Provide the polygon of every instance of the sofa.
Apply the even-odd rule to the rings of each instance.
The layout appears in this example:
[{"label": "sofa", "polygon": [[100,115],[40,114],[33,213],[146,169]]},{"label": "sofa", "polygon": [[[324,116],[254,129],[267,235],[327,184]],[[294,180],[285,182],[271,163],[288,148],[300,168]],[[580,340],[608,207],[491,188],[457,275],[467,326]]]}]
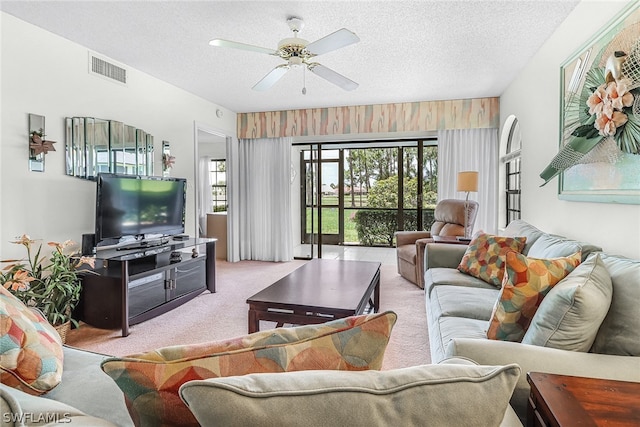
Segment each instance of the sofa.
[{"label": "sofa", "polygon": [[[525,374],[532,371],[640,382],[640,261],[605,253],[596,245],[547,233],[522,220],[511,222],[500,235],[505,239],[525,239],[519,255],[512,251],[510,256],[525,260],[533,266],[542,261],[569,259],[579,253],[580,263],[545,294],[540,296],[528,329],[515,340],[489,338],[506,290],[505,285],[510,279],[505,277],[503,283],[489,283],[463,270],[464,258],[470,255],[474,240],[469,246],[434,243],[426,244],[424,258],[425,297],[432,364],[451,357],[466,357],[482,365],[519,364],[523,373],[517,383],[511,403],[521,420],[525,419],[527,402],[530,391]],[[587,290],[597,292],[588,298],[582,297]],[[543,334],[545,322],[552,323]],[[589,304],[594,304],[598,309],[591,309]],[[591,312],[601,312],[598,317]]]},{"label": "sofa", "polygon": [[[61,381],[52,389],[39,397],[0,383],[1,426],[80,425],[87,427],[189,425],[251,425],[255,426],[340,425],[431,425],[435,426],[470,425],[522,426],[508,401],[522,372],[516,363],[499,366],[481,366],[466,358],[449,358],[436,365],[425,365],[379,372],[389,335],[396,319],[392,311],[337,320],[320,325],[311,325],[265,331],[220,342],[168,347],[139,355],[117,358],[63,346],[64,365]],[[207,374],[196,376],[208,370],[219,370],[219,377]],[[486,395],[492,395],[492,405],[486,405]],[[212,345],[221,351],[211,354]],[[194,361],[193,370],[186,366]],[[251,371],[259,373],[238,374]]]},{"label": "sofa", "polygon": [[[180,389],[181,396],[202,425],[297,426],[303,421],[308,426],[343,425],[424,425],[428,421],[431,426],[476,425],[498,425],[502,427],[523,427],[508,402],[521,371],[516,364],[501,366],[480,366],[465,358],[449,358],[436,365],[426,365],[388,371],[367,370],[354,372],[317,370],[236,376],[186,382]],[[65,371],[62,382],[51,393],[36,397],[0,383],[1,426],[74,425],[89,427],[133,426],[120,389],[99,368],[108,356],[65,347]],[[484,397],[487,393],[493,396],[492,410],[487,410]],[[463,396],[467,405],[456,405]],[[271,398],[263,405],[265,395]]]}]

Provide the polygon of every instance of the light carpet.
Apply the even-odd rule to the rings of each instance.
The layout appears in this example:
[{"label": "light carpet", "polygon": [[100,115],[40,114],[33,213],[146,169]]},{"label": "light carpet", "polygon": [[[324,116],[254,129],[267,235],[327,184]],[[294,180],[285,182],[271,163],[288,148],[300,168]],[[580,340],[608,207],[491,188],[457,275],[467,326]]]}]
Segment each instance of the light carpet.
[{"label": "light carpet", "polygon": [[[248,326],[248,307],[246,299],[305,263],[297,260],[283,263],[244,261],[233,263],[217,260],[216,293],[205,292],[183,305],[160,316],[130,327],[130,335],[122,338],[120,329],[114,330],[98,329],[82,323],[80,328],[70,331],[67,337],[67,345],[110,355],[121,356],[143,352],[162,347],[218,340],[246,335]],[[392,310],[399,316],[385,354],[383,369],[387,370],[430,363],[426,316],[423,291],[399,275],[394,265],[381,265],[381,288],[380,303],[382,311]],[[274,327],[275,323],[261,322],[261,330]]]}]

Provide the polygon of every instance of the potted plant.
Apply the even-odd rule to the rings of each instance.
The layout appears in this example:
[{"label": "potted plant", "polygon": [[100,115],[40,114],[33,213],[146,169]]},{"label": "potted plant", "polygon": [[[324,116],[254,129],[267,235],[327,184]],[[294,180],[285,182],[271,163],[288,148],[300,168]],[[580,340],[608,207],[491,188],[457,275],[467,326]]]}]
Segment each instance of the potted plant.
[{"label": "potted plant", "polygon": [[63,243],[51,242],[47,243],[52,249],[49,259],[42,254],[42,243],[34,250],[36,241],[24,235],[12,243],[23,245],[26,249],[27,255],[26,259],[14,260],[4,260],[0,262],[9,263],[0,274],[0,283],[27,306],[37,308],[56,329],[64,342],[71,325],[78,326],[77,321],[72,318],[72,312],[79,302],[82,285],[79,275],[83,273],[78,267],[86,264],[94,268],[95,258],[79,256],[74,242],[68,241]]}]

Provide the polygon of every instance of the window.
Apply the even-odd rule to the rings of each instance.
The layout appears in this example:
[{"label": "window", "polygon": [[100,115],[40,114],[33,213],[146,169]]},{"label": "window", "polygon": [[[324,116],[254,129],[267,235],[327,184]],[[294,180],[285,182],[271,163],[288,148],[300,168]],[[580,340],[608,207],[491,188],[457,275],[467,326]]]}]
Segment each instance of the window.
[{"label": "window", "polygon": [[504,162],[506,170],[505,190],[506,224],[508,224],[513,220],[521,218],[521,134],[517,118],[511,115],[506,121],[512,120],[506,144],[506,154],[501,160]]},{"label": "window", "polygon": [[433,222],[434,210],[437,199],[437,146],[435,140],[399,140],[379,142],[351,142],[319,144],[319,152],[308,149],[301,149],[301,176],[308,177],[302,188],[301,205],[301,230],[305,230],[300,242],[309,243],[318,241],[318,224],[320,223],[322,244],[337,245],[392,246],[395,230],[428,230]]},{"label": "window", "polygon": [[226,173],[226,160],[217,160],[215,159],[210,161],[209,168],[212,197],[212,202],[211,211],[214,212],[227,211],[227,198]]}]

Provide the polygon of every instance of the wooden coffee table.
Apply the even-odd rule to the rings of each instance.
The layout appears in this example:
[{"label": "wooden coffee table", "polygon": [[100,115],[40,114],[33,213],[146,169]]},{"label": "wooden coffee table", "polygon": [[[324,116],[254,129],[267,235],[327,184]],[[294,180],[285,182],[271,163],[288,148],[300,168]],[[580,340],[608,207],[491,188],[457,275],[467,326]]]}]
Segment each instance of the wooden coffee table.
[{"label": "wooden coffee table", "polygon": [[531,388],[527,416],[527,427],[550,426],[624,426],[635,427],[640,425],[640,383],[581,377],[569,376],[535,372],[531,372],[526,375]]},{"label": "wooden coffee table", "polygon": [[268,287],[247,299],[249,305],[248,320],[248,333],[258,332],[260,320],[277,322],[278,326],[287,323],[299,325],[323,323],[335,319],[362,314],[369,303],[375,312],[379,311],[380,288],[380,262],[321,259],[313,259]]}]

